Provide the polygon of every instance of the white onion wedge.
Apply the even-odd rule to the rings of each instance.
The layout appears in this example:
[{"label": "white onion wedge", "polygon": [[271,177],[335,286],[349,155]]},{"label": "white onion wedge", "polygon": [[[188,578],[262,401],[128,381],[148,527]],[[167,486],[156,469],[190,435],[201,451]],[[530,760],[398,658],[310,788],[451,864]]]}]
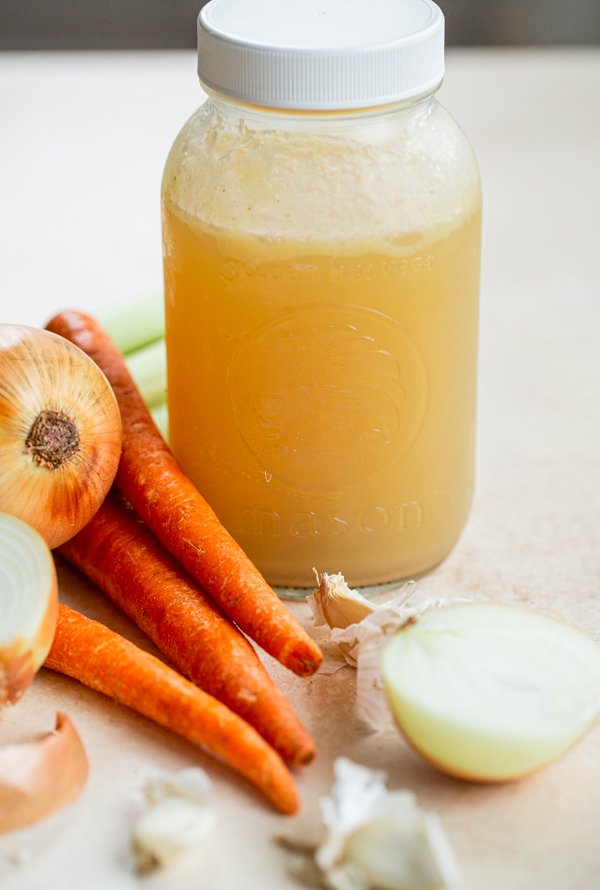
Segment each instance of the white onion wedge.
[{"label": "white onion wedge", "polygon": [[386,692],[399,727],[410,744],[431,763],[446,773],[475,781],[502,781],[526,775],[554,761],[576,742],[600,713],[600,646],[582,632],[558,620],[521,607],[483,603],[451,605],[425,613],[403,627],[387,645],[382,654],[382,675]]},{"label": "white onion wedge", "polygon": [[57,581],[53,558],[47,545],[40,534],[22,520],[5,513],[0,513],[0,706],[17,702],[45,660],[53,640],[57,617]]},{"label": "white onion wedge", "polygon": [[55,730],[32,741],[0,747],[0,833],[20,828],[38,821],[50,813],[68,804],[78,795],[85,784],[88,773],[88,761],[79,736],[68,717],[58,712]]}]

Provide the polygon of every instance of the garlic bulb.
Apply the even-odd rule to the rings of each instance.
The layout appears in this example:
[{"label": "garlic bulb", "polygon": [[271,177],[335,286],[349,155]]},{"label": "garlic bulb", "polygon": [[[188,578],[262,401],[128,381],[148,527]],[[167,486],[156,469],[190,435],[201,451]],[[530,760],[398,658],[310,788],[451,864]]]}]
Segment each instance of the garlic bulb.
[{"label": "garlic bulb", "polygon": [[210,803],[212,784],[207,774],[202,769],[194,767],[170,774],[163,774],[149,781],[145,788],[146,798],[150,806],[138,820],[134,828],[133,843],[138,869],[143,872],[166,866],[186,849],[190,849],[203,839],[214,825],[214,812]]}]

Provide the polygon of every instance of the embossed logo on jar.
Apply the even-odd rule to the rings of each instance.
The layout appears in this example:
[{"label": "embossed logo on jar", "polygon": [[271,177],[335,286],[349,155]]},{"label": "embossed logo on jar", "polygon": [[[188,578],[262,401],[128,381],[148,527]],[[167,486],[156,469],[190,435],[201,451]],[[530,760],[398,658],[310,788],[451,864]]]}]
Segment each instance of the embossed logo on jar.
[{"label": "embossed logo on jar", "polygon": [[393,318],[371,309],[345,305],[332,307],[312,307],[291,313],[269,325],[253,330],[241,347],[231,369],[231,393],[240,436],[268,474],[297,490],[328,493],[363,481],[405,453],[414,442],[423,420],[427,402],[427,376],[423,359],[415,343]]}]

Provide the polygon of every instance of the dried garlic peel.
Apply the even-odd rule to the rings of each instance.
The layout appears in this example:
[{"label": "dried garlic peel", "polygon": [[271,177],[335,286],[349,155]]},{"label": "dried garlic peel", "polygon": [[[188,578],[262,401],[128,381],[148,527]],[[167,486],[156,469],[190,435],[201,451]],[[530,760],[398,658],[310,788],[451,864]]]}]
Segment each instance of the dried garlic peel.
[{"label": "dried garlic peel", "polygon": [[582,632],[553,618],[521,607],[484,603],[454,605],[427,612],[405,627],[385,646],[381,662],[383,681],[398,724],[412,746],[439,769],[456,776],[479,781],[500,781],[522,776],[555,760],[583,734],[600,712],[600,647]]},{"label": "dried garlic peel", "polygon": [[349,664],[356,666],[361,645],[375,636],[383,642],[384,637],[393,633],[408,619],[429,609],[455,602],[465,602],[464,598],[439,598],[420,591],[414,581],[407,581],[396,589],[388,592],[388,598],[383,602],[374,602],[367,599],[356,590],[350,588],[341,573],[316,573],[318,587],[306,598],[312,612],[315,626],[328,626],[331,632],[329,638],[341,648]]},{"label": "dried garlic peel", "polygon": [[137,866],[140,871],[147,871],[166,866],[182,853],[198,844],[212,828],[215,817],[210,801],[212,793],[212,784],[207,774],[201,768],[188,768],[172,774],[162,774],[147,782],[145,792],[150,807],[138,820],[134,828],[133,843]]},{"label": "dried garlic peel", "polygon": [[460,885],[459,871],[453,853],[437,815],[421,810],[413,793],[405,790],[391,791],[386,788],[384,773],[366,768],[346,758],[340,758],[334,763],[335,781],[330,796],[321,800],[321,812],[326,834],[314,857],[326,886],[335,890],[446,890]]}]

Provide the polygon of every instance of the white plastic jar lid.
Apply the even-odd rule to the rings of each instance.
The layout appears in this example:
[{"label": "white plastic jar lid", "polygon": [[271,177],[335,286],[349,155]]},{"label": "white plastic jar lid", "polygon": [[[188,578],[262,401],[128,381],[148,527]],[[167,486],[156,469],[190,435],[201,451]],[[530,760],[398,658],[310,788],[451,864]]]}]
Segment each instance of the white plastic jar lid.
[{"label": "white plastic jar lid", "polygon": [[370,107],[408,99],[435,89],[442,81],[444,70],[444,16],[433,0],[209,0],[198,16],[198,72],[200,79],[207,87],[249,103],[285,109],[341,109]]}]

